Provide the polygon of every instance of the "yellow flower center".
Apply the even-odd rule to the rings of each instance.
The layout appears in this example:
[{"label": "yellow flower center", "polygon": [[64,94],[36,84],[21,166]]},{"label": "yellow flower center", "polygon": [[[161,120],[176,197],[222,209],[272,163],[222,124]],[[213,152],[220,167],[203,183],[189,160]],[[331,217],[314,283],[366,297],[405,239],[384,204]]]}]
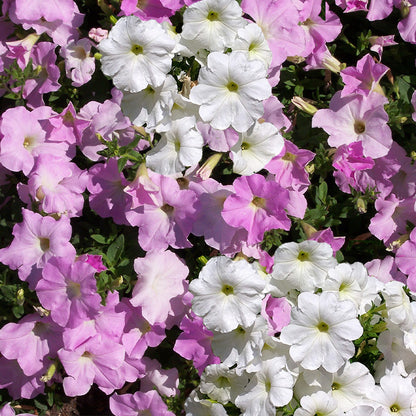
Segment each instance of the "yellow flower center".
[{"label": "yellow flower center", "polygon": [[303,262],[304,261],[308,261],[309,259],[309,253],[301,250],[298,255],[298,257],[297,257],[299,261]]},{"label": "yellow flower center", "polygon": [[326,324],[326,323],[322,321],[318,323],[317,327],[320,332],[328,332],[329,328],[328,324]]},{"label": "yellow flower center", "polygon": [[232,286],[225,284],[224,284],[222,288],[222,292],[227,296],[232,295],[234,292],[234,290]]},{"label": "yellow flower center", "polygon": [[135,44],[134,44],[131,49],[131,52],[135,54],[136,55],[142,54],[143,52],[143,47],[141,45]]},{"label": "yellow flower center", "polygon": [[207,14],[207,19],[210,21],[218,21],[219,19],[218,13],[214,11],[209,11],[208,16]]},{"label": "yellow flower center", "polygon": [[238,86],[234,81],[230,81],[227,85],[227,89],[231,92],[235,92],[237,91],[239,87]]}]

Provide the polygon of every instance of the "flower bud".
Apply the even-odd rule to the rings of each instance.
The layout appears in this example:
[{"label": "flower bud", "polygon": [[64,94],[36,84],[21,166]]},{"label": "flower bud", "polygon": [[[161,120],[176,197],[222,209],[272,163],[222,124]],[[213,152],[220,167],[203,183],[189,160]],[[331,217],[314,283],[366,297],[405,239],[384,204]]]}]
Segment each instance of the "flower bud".
[{"label": "flower bud", "polygon": [[304,98],[296,96],[291,100],[294,105],[298,108],[307,113],[311,115],[314,115],[318,110],[315,106],[310,103],[312,102],[306,101]]}]

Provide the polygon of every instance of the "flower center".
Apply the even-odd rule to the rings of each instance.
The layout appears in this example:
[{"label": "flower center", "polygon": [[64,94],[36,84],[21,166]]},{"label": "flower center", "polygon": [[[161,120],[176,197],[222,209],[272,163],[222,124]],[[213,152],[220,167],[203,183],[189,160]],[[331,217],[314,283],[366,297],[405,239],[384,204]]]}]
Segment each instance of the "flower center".
[{"label": "flower center", "polygon": [[326,323],[322,321],[318,323],[317,327],[320,332],[328,332],[329,328],[328,324],[326,324]]},{"label": "flower center", "polygon": [[147,0],[139,0],[136,7],[142,10],[147,6],[148,2]]},{"label": "flower center", "polygon": [[91,359],[93,357],[93,353],[92,355],[89,351],[85,351],[82,355],[82,357],[89,358]]},{"label": "flower center", "polygon": [[80,283],[76,282],[69,282],[69,284],[67,286],[67,294],[70,299],[76,298],[80,298],[81,296],[81,288]]},{"label": "flower center", "polygon": [[271,388],[271,384],[270,380],[266,380],[265,384],[265,388],[266,392],[270,392]]},{"label": "flower center", "polygon": [[145,88],[144,92],[148,94],[154,94],[155,92],[155,90],[149,85]]},{"label": "flower center", "polygon": [[207,19],[210,21],[218,21],[219,19],[218,13],[214,11],[210,11],[207,16]]},{"label": "flower center", "polygon": [[332,390],[339,390],[340,386],[341,387],[338,383],[334,382],[331,387]]},{"label": "flower center", "polygon": [[41,237],[40,239],[39,237],[39,242],[41,250],[44,252],[48,250],[49,250],[50,246],[50,242],[49,238],[47,238]]},{"label": "flower center", "polygon": [[234,81],[230,81],[227,85],[227,89],[231,92],[235,92],[237,91],[239,87],[238,86]]},{"label": "flower center", "polygon": [[173,213],[174,209],[174,207],[168,204],[164,204],[160,209],[164,212],[169,216]]},{"label": "flower center", "polygon": [[183,177],[181,178],[177,178],[176,180],[179,185],[179,186],[181,190],[186,189],[188,189],[189,185],[189,180],[187,178]]},{"label": "flower center", "polygon": [[257,208],[264,208],[266,205],[266,200],[267,199],[256,196],[252,199],[251,204],[252,204]]},{"label": "flower center", "polygon": [[131,49],[131,52],[135,54],[136,55],[143,54],[143,47],[140,45],[134,44]]},{"label": "flower center", "polygon": [[361,134],[365,132],[365,122],[361,120],[356,120],[354,123],[354,130],[356,134]]},{"label": "flower center", "polygon": [[301,250],[298,255],[298,257],[297,257],[299,261],[303,262],[309,260],[309,253]]},{"label": "flower center", "polygon": [[234,290],[232,286],[225,284],[224,284],[222,288],[222,292],[227,296],[232,295],[234,292]]},{"label": "flower center", "polygon": [[228,378],[223,376],[220,376],[215,383],[218,388],[226,388],[231,386],[231,384]]},{"label": "flower center", "polygon": [[246,142],[243,142],[241,145],[241,150],[248,150],[250,148],[250,144]]},{"label": "flower center", "polygon": [[283,155],[282,160],[290,162],[294,162],[296,159],[296,155],[289,152],[286,152],[284,156]]},{"label": "flower center", "polygon": [[174,143],[175,147],[175,151],[178,152],[179,152],[180,148],[181,148],[181,144],[179,140],[177,138]]},{"label": "flower center", "polygon": [[74,118],[71,112],[69,111],[68,111],[64,114],[63,119],[64,124],[68,124],[72,125],[74,122]]},{"label": "flower center", "polygon": [[258,44],[257,46],[257,43],[253,42],[249,45],[248,51],[250,52],[257,48]]},{"label": "flower center", "polygon": [[82,60],[85,60],[88,56],[88,55],[85,49],[81,46],[76,46],[74,49],[74,54],[75,58]]},{"label": "flower center", "polygon": [[390,407],[390,411],[393,413],[396,413],[400,411],[400,409],[399,405],[395,404],[394,404]]},{"label": "flower center", "polygon": [[23,144],[24,148],[26,149],[30,149],[33,145],[35,141],[36,140],[32,137],[28,136],[29,137],[25,137]]},{"label": "flower center", "polygon": [[238,326],[235,331],[238,333],[236,334],[244,335],[246,333],[245,329],[240,326]]}]

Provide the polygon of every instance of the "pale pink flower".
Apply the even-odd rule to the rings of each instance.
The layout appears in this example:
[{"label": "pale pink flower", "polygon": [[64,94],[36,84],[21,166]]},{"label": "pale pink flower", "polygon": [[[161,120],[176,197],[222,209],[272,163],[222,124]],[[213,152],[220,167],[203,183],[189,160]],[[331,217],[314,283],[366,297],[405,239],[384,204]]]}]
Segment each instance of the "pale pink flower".
[{"label": "pale pink flower", "polygon": [[61,217],[58,221],[51,217],[44,217],[26,209],[22,209],[23,222],[14,225],[12,233],[14,238],[10,246],[0,250],[0,261],[14,270],[18,270],[20,280],[27,280],[33,288],[40,276],[40,270],[52,256],[59,256],[72,258],[75,257],[75,249],[69,241],[72,233],[69,217]]},{"label": "pale pink flower", "polygon": [[289,230],[291,223],[284,210],[289,200],[288,191],[283,188],[277,183],[272,181],[267,181],[262,175],[254,174],[253,175],[240,177],[234,181],[234,194],[228,196],[224,203],[222,212],[222,216],[227,223],[234,227],[243,227],[248,231],[247,244],[254,244],[262,241],[264,232],[273,229],[282,229]]},{"label": "pale pink flower", "polygon": [[97,291],[97,284],[95,278],[96,269],[87,263],[68,258],[58,257],[50,259],[43,269],[42,273],[42,277],[36,285],[36,291],[42,306],[50,311],[52,319],[59,325],[63,327],[67,326],[73,328],[80,324],[85,320],[94,318],[100,308],[101,298]]},{"label": "pale pink flower", "polygon": [[135,270],[138,275],[138,279],[133,290],[132,295],[131,304],[136,307],[141,305],[143,316],[151,325],[157,322],[164,322],[172,311],[171,300],[185,293],[185,280],[188,274],[188,269],[182,261],[171,251],[165,251],[163,252],[148,252],[144,258],[137,258],[134,262],[134,266]]},{"label": "pale pink flower", "polygon": [[340,90],[331,98],[330,109],[322,109],[317,111],[313,117],[312,122],[312,127],[322,127],[329,135],[328,142],[330,146],[339,147],[344,144],[348,144],[359,141],[362,142],[364,156],[375,158],[379,158],[387,154],[393,143],[391,131],[387,124],[388,116],[384,108],[386,101],[385,97],[377,93],[368,94],[368,98],[358,94],[351,94],[342,98]]}]

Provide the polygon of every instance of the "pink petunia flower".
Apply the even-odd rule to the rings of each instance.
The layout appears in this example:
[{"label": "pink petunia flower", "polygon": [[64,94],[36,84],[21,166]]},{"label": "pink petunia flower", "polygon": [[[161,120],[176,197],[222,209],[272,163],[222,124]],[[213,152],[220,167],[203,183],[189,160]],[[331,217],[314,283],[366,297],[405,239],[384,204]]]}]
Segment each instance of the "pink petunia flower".
[{"label": "pink petunia flower", "polygon": [[[131,304],[136,307],[141,305],[143,316],[151,325],[157,322],[164,322],[172,310],[171,302],[173,298],[183,295],[185,291],[184,281],[189,271],[185,264],[171,251],[165,251],[163,252],[148,252],[144,258],[137,258],[134,262],[134,266],[135,270],[138,275],[138,279],[133,290]],[[155,298],[159,299],[157,303],[153,302]]]},{"label": "pink petunia flower", "polygon": [[351,94],[342,98],[340,90],[331,98],[330,109],[322,109],[317,111],[313,117],[312,122],[312,127],[322,127],[329,135],[328,142],[330,146],[338,147],[344,144],[348,144],[359,141],[362,142],[364,156],[374,158],[379,158],[386,155],[393,143],[391,131],[387,124],[388,120],[388,116],[384,108],[384,104],[386,104],[386,98],[378,93],[371,93],[367,97],[357,94]]},{"label": "pink petunia flower", "polygon": [[149,171],[149,176],[154,185],[158,188],[157,192],[152,190],[148,192],[140,186],[138,189],[138,200],[141,205],[137,208],[126,213],[127,218],[130,224],[139,227],[139,244],[144,250],[163,251],[170,245],[174,248],[184,248],[191,247],[191,243],[186,239],[191,232],[196,213],[196,209],[195,205],[197,201],[196,194],[190,190],[181,190],[178,183],[173,178],[157,174]]},{"label": "pink petunia flower", "polygon": [[18,270],[20,280],[27,280],[32,290],[40,277],[40,270],[52,256],[59,256],[73,258],[75,257],[75,249],[70,242],[72,231],[69,218],[65,217],[61,217],[58,221],[51,217],[45,217],[26,209],[22,209],[23,222],[14,225],[12,233],[14,238],[10,246],[0,250],[0,261],[14,270]]},{"label": "pink petunia flower", "polygon": [[358,93],[367,96],[373,91],[380,92],[379,80],[385,75],[389,69],[388,67],[380,63],[376,63],[371,55],[367,54],[357,62],[356,67],[348,67],[341,71],[341,76],[345,85],[342,91],[341,96],[343,97],[349,94]]},{"label": "pink petunia flower", "polygon": [[266,180],[262,175],[254,174],[253,175],[240,177],[233,182],[235,193],[227,197],[224,203],[224,207],[222,211],[222,216],[227,223],[234,227],[243,227],[248,231],[247,242],[249,245],[261,242],[265,231],[276,229],[282,229],[289,230],[291,223],[284,210],[289,200],[288,191],[275,182]]},{"label": "pink petunia flower", "polygon": [[153,391],[144,392],[138,391],[132,395],[133,394],[125,394],[119,395],[116,393],[110,397],[110,409],[115,416],[130,416],[143,415],[174,416],[174,413],[170,412],[162,399],[156,391],[152,390]]},{"label": "pink petunia flower", "polygon": [[41,154],[37,159],[34,167],[29,176],[29,180],[27,185],[23,184],[18,185],[19,195],[23,202],[31,206],[32,202],[38,204],[41,211],[50,214],[64,215],[70,217],[74,217],[81,216],[84,203],[84,199],[82,194],[85,190],[87,184],[88,178],[86,171],[81,171],[77,165],[61,157],[50,154]]},{"label": "pink petunia flower", "polygon": [[51,317],[59,326],[73,328],[80,324],[85,320],[92,319],[97,313],[100,307],[101,298],[97,291],[97,287],[95,277],[96,269],[87,263],[69,258],[55,257],[49,260],[45,265],[42,272],[42,277],[36,285],[36,291],[39,299],[43,307],[50,310]]}]

